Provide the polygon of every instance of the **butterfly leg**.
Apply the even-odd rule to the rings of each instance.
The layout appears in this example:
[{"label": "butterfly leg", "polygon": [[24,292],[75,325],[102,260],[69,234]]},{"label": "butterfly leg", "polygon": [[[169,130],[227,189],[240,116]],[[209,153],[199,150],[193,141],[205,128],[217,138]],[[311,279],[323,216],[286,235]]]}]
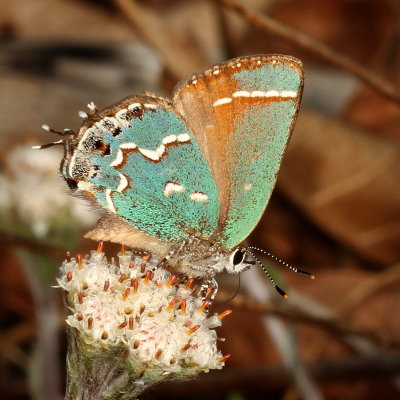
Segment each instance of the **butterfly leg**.
[{"label": "butterfly leg", "polygon": [[213,301],[218,291],[218,284],[215,278],[209,278],[203,282],[200,288],[200,292],[203,300],[209,300]]},{"label": "butterfly leg", "polygon": [[172,248],[172,250],[162,259],[159,262],[155,268],[155,269],[161,267],[165,264],[178,253],[180,252],[182,248],[186,245],[186,241],[184,241],[181,243],[176,247]]}]

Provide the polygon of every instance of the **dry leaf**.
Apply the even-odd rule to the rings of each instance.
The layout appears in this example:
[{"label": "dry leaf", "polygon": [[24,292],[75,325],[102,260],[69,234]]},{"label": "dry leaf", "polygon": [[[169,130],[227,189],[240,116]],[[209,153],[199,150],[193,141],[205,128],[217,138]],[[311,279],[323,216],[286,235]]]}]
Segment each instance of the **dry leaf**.
[{"label": "dry leaf", "polygon": [[279,179],[280,186],[302,211],[327,232],[358,252],[364,258],[379,264],[394,263],[400,259],[400,248],[398,244],[400,239],[400,169],[398,165],[400,158],[400,148],[395,144],[331,119],[325,118],[303,110],[300,115]]}]

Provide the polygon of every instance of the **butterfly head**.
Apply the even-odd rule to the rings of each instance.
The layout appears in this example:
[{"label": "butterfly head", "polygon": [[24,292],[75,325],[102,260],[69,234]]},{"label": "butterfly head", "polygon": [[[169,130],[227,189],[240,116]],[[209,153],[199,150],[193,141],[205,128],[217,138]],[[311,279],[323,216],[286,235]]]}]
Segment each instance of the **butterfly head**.
[{"label": "butterfly head", "polygon": [[[92,102],[89,106],[89,114],[83,111],[79,112],[80,117],[84,119],[83,123],[78,132],[68,129],[58,131],[51,128],[46,124],[42,125],[42,128],[46,131],[56,134],[60,137],[60,140],[52,142],[39,146],[34,146],[33,149],[43,149],[59,145],[63,146],[64,153],[60,165],[60,172],[70,189],[74,191],[78,188],[78,182],[82,179],[87,179],[95,173],[88,157],[82,157],[83,154],[77,154],[76,151],[79,147],[82,138],[88,128],[93,122],[97,112],[97,108],[90,108],[92,106]],[[91,141],[85,150],[89,152],[96,149],[96,143],[91,136]],[[76,159],[78,158],[77,168],[75,167]]]},{"label": "butterfly head", "polygon": [[228,273],[236,274],[246,270],[252,266],[255,262],[249,253],[247,253],[245,249],[240,247],[232,250],[229,256],[228,262],[225,268]]}]

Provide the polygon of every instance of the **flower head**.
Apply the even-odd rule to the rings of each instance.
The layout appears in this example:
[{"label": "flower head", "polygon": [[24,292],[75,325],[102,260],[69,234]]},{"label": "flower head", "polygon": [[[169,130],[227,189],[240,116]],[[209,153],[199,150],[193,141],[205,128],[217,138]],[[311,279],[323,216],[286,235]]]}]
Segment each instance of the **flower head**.
[{"label": "flower head", "polygon": [[67,305],[70,311],[67,322],[75,331],[84,346],[93,350],[105,351],[120,347],[125,348],[128,355],[125,361],[134,370],[146,371],[154,379],[155,370],[158,382],[161,375],[179,378],[195,375],[199,372],[222,368],[225,359],[217,348],[217,336],[214,328],[221,325],[221,316],[216,315],[209,317],[208,312],[209,300],[205,300],[197,294],[193,279],[180,279],[167,270],[159,266],[157,259],[123,250],[118,255],[118,262],[107,260],[100,246],[99,251],[92,251],[88,257],[67,258],[62,265],[59,284],[66,292]]},{"label": "flower head", "polygon": [[0,213],[2,219],[13,219],[9,224],[22,223],[38,238],[42,238],[48,235],[50,229],[56,225],[63,224],[71,224],[83,226],[92,225],[97,217],[90,213],[80,201],[70,196],[65,196],[65,188],[54,165],[58,162],[60,155],[58,149],[48,149],[44,151],[38,151],[32,150],[28,143],[11,148],[4,161],[5,168],[0,175]]}]

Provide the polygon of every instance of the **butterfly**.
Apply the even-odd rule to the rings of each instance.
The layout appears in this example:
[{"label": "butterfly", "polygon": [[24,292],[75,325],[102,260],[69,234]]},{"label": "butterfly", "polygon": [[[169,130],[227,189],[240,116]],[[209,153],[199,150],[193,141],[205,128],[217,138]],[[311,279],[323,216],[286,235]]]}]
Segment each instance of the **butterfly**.
[{"label": "butterfly", "polygon": [[210,279],[223,270],[233,273],[240,272],[255,263],[253,253],[240,245],[252,231],[263,214],[275,184],[280,165],[297,117],[303,86],[303,74],[302,63],[293,57],[281,55],[257,55],[237,58],[213,66],[181,82],[175,87],[171,100],[148,93],[129,97],[101,110],[89,103],[89,113],[80,113],[84,120],[77,134],[69,130],[62,132],[63,139],[52,144],[63,144],[64,154],[60,168],[62,175],[73,193],[88,199],[106,211],[95,227],[87,234],[86,238],[116,242],[153,253],[186,276]]}]

